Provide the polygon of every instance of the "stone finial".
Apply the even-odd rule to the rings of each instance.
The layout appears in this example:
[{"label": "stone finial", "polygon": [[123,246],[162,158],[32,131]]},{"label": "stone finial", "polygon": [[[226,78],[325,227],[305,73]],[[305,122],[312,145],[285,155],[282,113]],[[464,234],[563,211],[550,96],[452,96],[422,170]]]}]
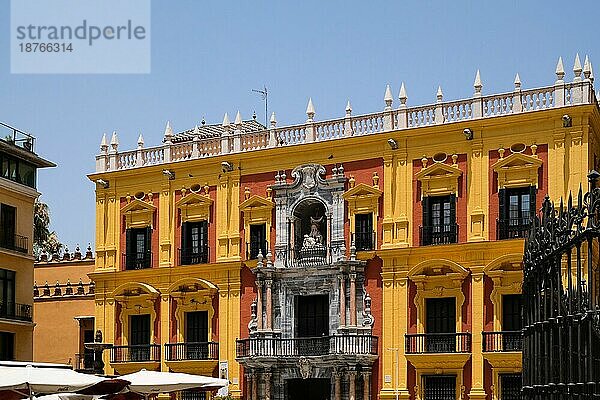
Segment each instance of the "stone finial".
[{"label": "stone finial", "polygon": [[422,160],[421,158],[422,166],[423,169],[427,167],[428,159],[426,155],[423,155]]},{"label": "stone finial", "polygon": [[210,188],[207,182],[206,182],[203,188],[204,190],[204,194],[207,196],[209,196],[209,190]]},{"label": "stone finial", "polygon": [[386,87],[384,98],[385,103],[386,105],[385,110],[387,111],[391,110],[391,107],[393,102],[393,98],[391,90],[389,83]]},{"label": "stone finial", "polygon": [[242,119],[240,111],[238,109],[235,120],[235,125],[238,127],[242,125]]},{"label": "stone finial", "polygon": [[137,141],[138,149],[142,149],[144,145],[144,142],[143,135],[140,133]]},{"label": "stone finial", "polygon": [[113,152],[117,152],[119,143],[118,138],[116,131],[113,131],[110,144]]},{"label": "stone finial", "polygon": [[250,197],[251,192],[249,187],[245,187],[244,192],[245,201],[246,199],[247,201]]},{"label": "stone finial", "polygon": [[482,88],[482,84],[479,68],[476,73],[476,75],[473,86],[474,86],[475,92],[477,94],[481,94]]},{"label": "stone finial", "polygon": [[355,186],[355,180],[356,182],[354,175],[350,175],[349,181],[347,182],[349,182],[349,186],[350,188],[354,188]]},{"label": "stone finial", "polygon": [[259,248],[259,251],[257,257],[257,268],[259,268],[263,266],[263,261],[264,257],[262,253],[262,249]]},{"label": "stone finial", "polygon": [[203,117],[201,121],[201,125],[204,126],[206,123],[205,117]]},{"label": "stone finial", "polygon": [[229,119],[227,111],[224,115],[224,120],[223,118],[222,126],[226,128],[229,128],[230,124],[230,120]]},{"label": "stone finial", "polygon": [[535,144],[533,144],[529,147],[531,148],[532,156],[536,156],[537,151],[537,147],[539,147]]},{"label": "stone finial", "polygon": [[579,56],[579,55],[577,52],[574,63],[573,70],[575,76],[574,81],[579,81],[581,78],[582,69],[581,62]]},{"label": "stone finial", "polygon": [[200,131],[198,125],[195,125],[193,132],[193,136],[197,138],[198,137],[200,136]]},{"label": "stone finial", "polygon": [[505,149],[501,147],[501,148],[498,149],[499,156],[500,160],[504,159],[504,157]]},{"label": "stone finial", "polygon": [[372,181],[373,179],[373,187],[377,189],[379,189],[379,179],[380,179],[377,172],[373,172]]},{"label": "stone finial", "polygon": [[93,258],[93,252],[92,254],[91,244],[88,244],[88,245],[85,256],[86,259],[89,259]]},{"label": "stone finial", "polygon": [[589,80],[591,71],[590,70],[590,64],[588,55],[586,55],[585,58],[583,68],[584,79]]},{"label": "stone finial", "polygon": [[406,106],[407,99],[407,95],[404,82],[402,82],[399,94],[400,106],[400,108],[405,108]]},{"label": "stone finial", "polygon": [[346,115],[347,117],[351,116],[352,110],[351,104],[349,99],[347,102],[347,103],[345,111],[346,111]]},{"label": "stone finial", "polygon": [[252,115],[252,119],[255,120],[257,119],[256,111],[254,110]]},{"label": "stone finial", "polygon": [[271,199],[272,195],[272,193],[273,189],[269,186],[267,186],[266,191],[266,195],[267,199]]},{"label": "stone finial", "polygon": [[105,134],[104,132],[101,141],[100,148],[102,152],[102,153],[106,153],[108,150],[108,145],[106,136],[106,132]]},{"label": "stone finial", "polygon": [[173,130],[170,121],[167,121],[165,128],[164,134],[164,138],[165,142],[170,142],[173,136]]},{"label": "stone finial", "polygon": [[273,266],[273,258],[272,253],[270,249],[270,246],[268,246],[267,249],[266,260],[266,264],[267,268],[272,268]]},{"label": "stone finial", "polygon": [[272,112],[270,119],[270,124],[272,128],[275,128],[277,123],[275,112]]},{"label": "stone finial", "polygon": [[75,251],[73,255],[73,258],[76,260],[80,260],[82,255],[81,252],[81,250],[78,243],[76,246],[76,247]]},{"label": "stone finial", "polygon": [[443,92],[441,86],[438,86],[437,92],[436,94],[437,102],[440,103],[442,102],[443,98]]},{"label": "stone finial", "polygon": [[307,117],[308,117],[307,122],[313,122],[315,114],[315,109],[312,100],[312,98],[309,98],[306,111]]},{"label": "stone finial", "polygon": [[514,80],[515,90],[520,90],[521,86],[521,82],[520,78],[519,73],[516,73],[515,79]]},{"label": "stone finial", "polygon": [[560,55],[559,57],[556,68],[555,73],[557,77],[557,82],[562,82],[564,78],[565,74],[562,57]]},{"label": "stone finial", "polygon": [[594,78],[592,62],[590,62],[589,65],[589,69],[590,73],[589,78],[592,83],[594,82]]}]

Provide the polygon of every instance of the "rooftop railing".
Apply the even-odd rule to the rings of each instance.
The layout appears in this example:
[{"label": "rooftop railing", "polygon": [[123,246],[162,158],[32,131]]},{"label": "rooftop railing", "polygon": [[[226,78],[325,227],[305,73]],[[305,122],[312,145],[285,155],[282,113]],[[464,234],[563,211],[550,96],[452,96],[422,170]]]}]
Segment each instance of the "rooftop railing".
[{"label": "rooftop railing", "polygon": [[34,151],[35,137],[16,128],[4,123],[0,122],[0,138],[6,142],[14,145],[21,148],[33,153]]},{"label": "rooftop railing", "polygon": [[273,114],[270,126],[258,131],[244,132],[241,124],[230,123],[228,119],[223,123],[221,136],[203,137],[199,135],[190,140],[177,143],[172,142],[173,132],[168,124],[163,145],[145,148],[141,136],[137,149],[123,152],[118,151],[119,141],[115,132],[109,144],[103,137],[101,152],[96,158],[96,172],[114,171],[201,158],[316,142],[335,140],[342,138],[379,134],[396,130],[408,130],[421,127],[525,113],[541,110],[586,104],[597,104],[590,70],[583,69],[583,78],[581,69],[575,70],[575,79],[568,83],[563,82],[564,72],[557,71],[557,82],[553,85],[539,88],[522,90],[520,80],[517,75],[513,92],[482,96],[482,84],[478,74],[474,85],[475,91],[471,98],[444,102],[442,90],[438,88],[437,101],[433,104],[411,107],[406,106],[407,97],[403,85],[399,98],[401,103],[397,109],[392,107],[393,100],[389,86],[386,91],[384,111],[354,116],[349,103],[346,109],[346,115],[342,118],[315,122],[312,102],[307,110],[308,118],[306,123],[289,126],[278,127]]}]

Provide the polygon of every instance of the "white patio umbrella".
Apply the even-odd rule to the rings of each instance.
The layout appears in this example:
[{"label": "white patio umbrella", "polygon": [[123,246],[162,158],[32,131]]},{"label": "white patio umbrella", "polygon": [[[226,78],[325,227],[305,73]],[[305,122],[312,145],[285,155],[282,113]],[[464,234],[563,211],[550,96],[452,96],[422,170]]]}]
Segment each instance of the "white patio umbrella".
[{"label": "white patio umbrella", "polygon": [[28,365],[26,366],[10,367],[0,366],[0,390],[26,390],[32,399],[34,393],[62,393],[78,391],[92,386],[106,380],[104,378],[93,375],[79,373],[70,369],[47,367],[40,368]]},{"label": "white patio umbrella", "polygon": [[72,393],[61,393],[59,394],[53,394],[36,397],[35,396],[35,400],[96,400],[102,397],[99,395],[87,395]]},{"label": "white patio umbrella", "polygon": [[227,380],[204,376],[181,373],[177,373],[150,371],[143,369],[138,372],[121,376],[118,378],[131,382],[127,388],[132,392],[143,395],[147,399],[150,394],[163,393],[192,389],[214,389],[226,386],[230,383]]}]

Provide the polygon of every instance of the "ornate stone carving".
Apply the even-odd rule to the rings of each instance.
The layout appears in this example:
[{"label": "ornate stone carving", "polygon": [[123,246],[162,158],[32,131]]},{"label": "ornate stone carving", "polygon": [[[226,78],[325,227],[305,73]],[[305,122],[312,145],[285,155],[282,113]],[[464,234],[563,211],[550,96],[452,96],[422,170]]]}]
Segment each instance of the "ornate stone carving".
[{"label": "ornate stone carving", "polygon": [[257,300],[254,300],[251,305],[251,318],[249,323],[248,324],[248,328],[251,334],[257,330],[258,323],[257,314]]},{"label": "ornate stone carving", "polygon": [[307,379],[311,377],[312,373],[313,367],[309,359],[305,357],[300,357],[298,362],[298,366],[301,376],[303,379]]},{"label": "ornate stone carving", "polygon": [[371,297],[363,286],[364,299],[363,322],[363,326],[365,327],[372,328],[374,323],[374,318],[371,312]]}]

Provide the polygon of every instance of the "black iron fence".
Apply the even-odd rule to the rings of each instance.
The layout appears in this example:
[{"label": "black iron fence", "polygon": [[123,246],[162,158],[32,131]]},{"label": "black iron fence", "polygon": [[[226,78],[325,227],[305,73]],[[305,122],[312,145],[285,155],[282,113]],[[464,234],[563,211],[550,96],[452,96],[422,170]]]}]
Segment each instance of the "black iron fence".
[{"label": "black iron fence", "polygon": [[122,254],[122,262],[126,270],[137,270],[142,269],[151,268],[152,262],[152,252],[134,252],[132,253],[128,253]]},{"label": "black iron fence", "polygon": [[471,334],[467,332],[465,333],[434,333],[412,334],[405,334],[405,350],[406,354],[437,353],[471,353]]},{"label": "black iron fence", "polygon": [[525,218],[511,219],[496,219],[496,236],[499,240],[519,238],[525,238],[529,230],[530,224],[530,220]]},{"label": "black iron fence", "polygon": [[110,350],[110,363],[127,362],[160,362],[160,344],[147,344],[145,345],[113,346]]},{"label": "black iron fence", "polygon": [[216,342],[185,342],[183,343],[175,343],[165,344],[165,359],[168,361],[195,360],[219,360],[219,344]]},{"label": "black iron fence", "polygon": [[3,318],[15,320],[25,321],[32,322],[32,312],[33,308],[31,305],[12,302],[8,302],[0,301],[0,318]]},{"label": "black iron fence", "polygon": [[196,249],[190,248],[182,248],[178,249],[179,253],[179,265],[191,265],[208,263],[209,257],[209,246],[202,246]]},{"label": "black iron fence", "polygon": [[590,183],[590,191],[584,195],[580,189],[575,204],[570,195],[566,208],[561,202],[557,208],[546,196],[540,215],[534,218],[525,243],[523,268],[524,272],[523,293],[524,338],[523,347],[523,398],[528,399],[597,399],[600,392],[600,275],[598,267],[598,249],[600,245],[600,189],[595,186],[600,173],[592,171],[588,176]]},{"label": "black iron fence", "polygon": [[354,243],[356,251],[367,251],[374,250],[376,247],[375,237],[376,238],[375,232],[368,231],[366,232],[355,232],[352,236],[352,243]]},{"label": "black iron fence", "polygon": [[310,356],[318,356],[342,354],[357,355],[376,355],[378,347],[378,338],[370,335],[349,335],[339,336],[329,336],[306,338],[257,338],[237,339],[237,357],[252,357],[256,356],[269,357],[287,357]]},{"label": "black iron fence", "polygon": [[482,332],[483,340],[482,344],[484,352],[503,352],[522,351],[523,343],[522,331],[498,331],[496,332]]},{"label": "black iron fence", "polygon": [[2,122],[0,122],[0,139],[31,152],[34,152],[35,137],[34,137],[27,133],[9,125]]},{"label": "black iron fence", "polygon": [[448,224],[428,226],[419,226],[420,234],[420,242],[422,246],[429,245],[435,245],[457,243],[458,233],[458,224],[452,223],[453,224]]},{"label": "black iron fence", "polygon": [[0,235],[0,247],[6,249],[15,251],[23,253],[27,253],[29,248],[28,243],[28,237],[23,236],[15,234],[10,236]]}]

